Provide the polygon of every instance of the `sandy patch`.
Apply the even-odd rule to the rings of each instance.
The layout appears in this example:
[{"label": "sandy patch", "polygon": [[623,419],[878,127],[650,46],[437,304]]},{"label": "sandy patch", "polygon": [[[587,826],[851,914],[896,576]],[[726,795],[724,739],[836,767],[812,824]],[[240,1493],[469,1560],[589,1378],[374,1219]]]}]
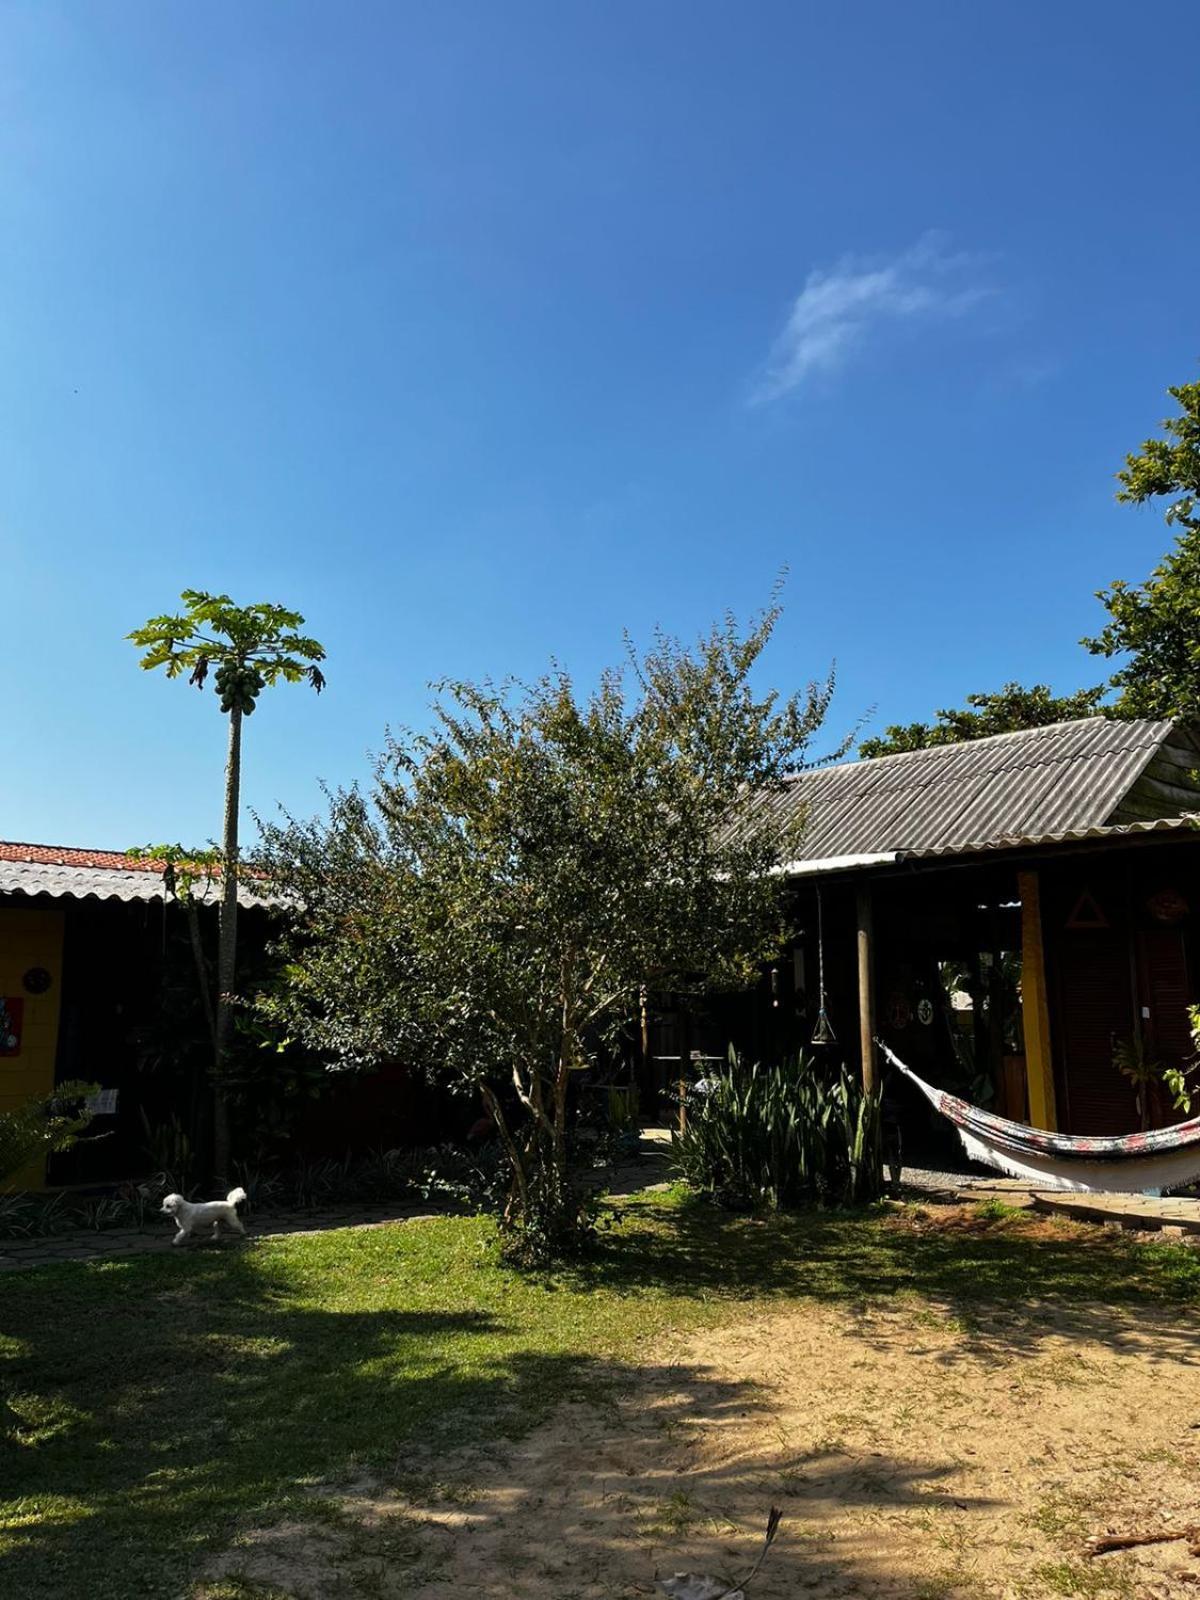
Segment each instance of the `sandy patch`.
[{"label": "sandy patch", "polygon": [[1153,1600],[1200,1596],[1200,1562],[1182,1541],[1092,1560],[1083,1553],[1089,1535],[1200,1522],[1200,1333],[1189,1310],[1042,1307],[967,1330],[946,1311],[907,1301],[884,1306],[794,1305],[693,1337],[623,1374],[611,1406],[568,1405],[514,1448],[498,1454],[464,1453],[438,1464],[436,1483],[403,1497],[367,1485],[347,1495],[342,1528],[276,1529],[229,1553],[219,1567],[310,1600],[362,1594],[444,1600],[612,1600],[655,1593],[655,1579],[680,1569],[737,1574],[752,1560],[771,1504],[784,1508],[781,1534],[751,1592],[755,1600],[805,1595],[912,1600],[1039,1600],[1052,1596],[1111,1594]]}]

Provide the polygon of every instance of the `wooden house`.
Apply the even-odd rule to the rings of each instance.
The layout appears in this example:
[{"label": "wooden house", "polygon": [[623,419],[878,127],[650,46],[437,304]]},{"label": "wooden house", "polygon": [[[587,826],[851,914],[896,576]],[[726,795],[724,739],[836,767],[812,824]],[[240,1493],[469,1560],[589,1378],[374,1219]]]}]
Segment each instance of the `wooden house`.
[{"label": "wooden house", "polygon": [[[873,1084],[879,1077],[875,1036],[933,1082],[1022,1121],[1075,1134],[1127,1132],[1180,1119],[1162,1080],[1162,1067],[1185,1068],[1194,1055],[1187,1007],[1200,997],[1200,740],[1179,722],[1096,718],[803,772],[766,803],[782,815],[804,816],[803,844],[789,870],[795,906],[795,941],[749,1001],[734,996],[658,1017],[643,1070],[644,1089],[662,1088],[676,1070],[669,1060],[722,1055],[729,1043],[760,1057],[803,1047],[843,1056]],[[918,1144],[939,1155],[939,1134],[904,1087],[890,1083]]]},{"label": "wooden house", "polygon": [[[209,1138],[211,1049],[185,916],[164,877],[163,864],[105,850],[0,842],[0,1111],[49,1094],[57,1083],[74,1080],[97,1084],[101,1091],[88,1141],[42,1168],[19,1175],[16,1187],[103,1185],[161,1169],[182,1170]],[[310,1158],[428,1141],[442,1130],[413,1077],[393,1063],[368,1074],[320,1075],[320,1092],[288,1102],[286,1124],[264,1127],[263,1095],[243,1090],[235,1107],[235,1147],[247,1160]],[[269,939],[272,910],[248,882],[239,888],[239,971],[251,988]],[[212,969],[215,960],[218,885],[197,888],[200,935]]]}]

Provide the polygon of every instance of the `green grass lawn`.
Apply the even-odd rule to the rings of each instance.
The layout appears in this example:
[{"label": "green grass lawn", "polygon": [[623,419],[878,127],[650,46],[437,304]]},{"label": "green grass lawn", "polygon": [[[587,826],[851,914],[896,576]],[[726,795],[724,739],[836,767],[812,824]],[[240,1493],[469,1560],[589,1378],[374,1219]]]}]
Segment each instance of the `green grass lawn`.
[{"label": "green grass lawn", "polygon": [[670,1195],[628,1203],[592,1262],[572,1272],[526,1277],[497,1264],[488,1220],[456,1218],[274,1241],[221,1251],[172,1252],[103,1264],[66,1264],[0,1278],[0,1421],[0,1594],[15,1600],[173,1596],[242,1528],[260,1527],[314,1507],[357,1472],[398,1480],[445,1446],[518,1436],[567,1396],[597,1395],[668,1331],[747,1312],[747,1302],[813,1298],[867,1303],[884,1296],[918,1297],[996,1339],[1021,1340],[1023,1323],[1047,1303],[1068,1309],[1082,1331],[1114,1302],[1193,1301],[1200,1293],[1200,1258],[1181,1246],[1140,1244],[1103,1234],[997,1217],[954,1230],[902,1227],[884,1213],[737,1219]]}]

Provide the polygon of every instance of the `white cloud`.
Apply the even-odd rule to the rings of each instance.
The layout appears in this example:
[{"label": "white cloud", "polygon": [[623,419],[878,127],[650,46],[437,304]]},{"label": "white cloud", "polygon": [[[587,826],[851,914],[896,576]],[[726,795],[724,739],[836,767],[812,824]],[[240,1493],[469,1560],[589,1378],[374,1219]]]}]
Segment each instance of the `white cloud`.
[{"label": "white cloud", "polygon": [[978,265],[978,258],[945,252],[943,236],[931,233],[891,261],[872,262],[859,257],[845,257],[833,269],[811,271],[750,395],[755,403],[767,403],[796,389],[815,373],[837,370],[871,333],[887,323],[964,315],[992,291],[969,280]]}]

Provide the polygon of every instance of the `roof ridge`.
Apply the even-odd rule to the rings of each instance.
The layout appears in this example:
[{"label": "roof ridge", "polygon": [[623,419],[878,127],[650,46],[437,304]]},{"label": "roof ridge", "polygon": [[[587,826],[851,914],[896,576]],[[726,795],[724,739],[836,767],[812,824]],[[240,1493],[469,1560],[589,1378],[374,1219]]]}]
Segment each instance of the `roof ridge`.
[{"label": "roof ridge", "polygon": [[914,750],[894,751],[878,756],[856,758],[833,763],[816,762],[786,775],[786,782],[798,781],[818,772],[826,773],[873,767],[888,761],[926,756],[969,748],[977,748],[1007,740],[1028,739],[1067,728],[1100,723],[1132,729],[1153,727],[1164,729],[1163,736],[1181,722],[1181,718],[1126,718],[1098,715],[1093,717],[1069,719],[1022,729],[1015,729],[974,739],[951,740],[943,743],[927,745]]}]

